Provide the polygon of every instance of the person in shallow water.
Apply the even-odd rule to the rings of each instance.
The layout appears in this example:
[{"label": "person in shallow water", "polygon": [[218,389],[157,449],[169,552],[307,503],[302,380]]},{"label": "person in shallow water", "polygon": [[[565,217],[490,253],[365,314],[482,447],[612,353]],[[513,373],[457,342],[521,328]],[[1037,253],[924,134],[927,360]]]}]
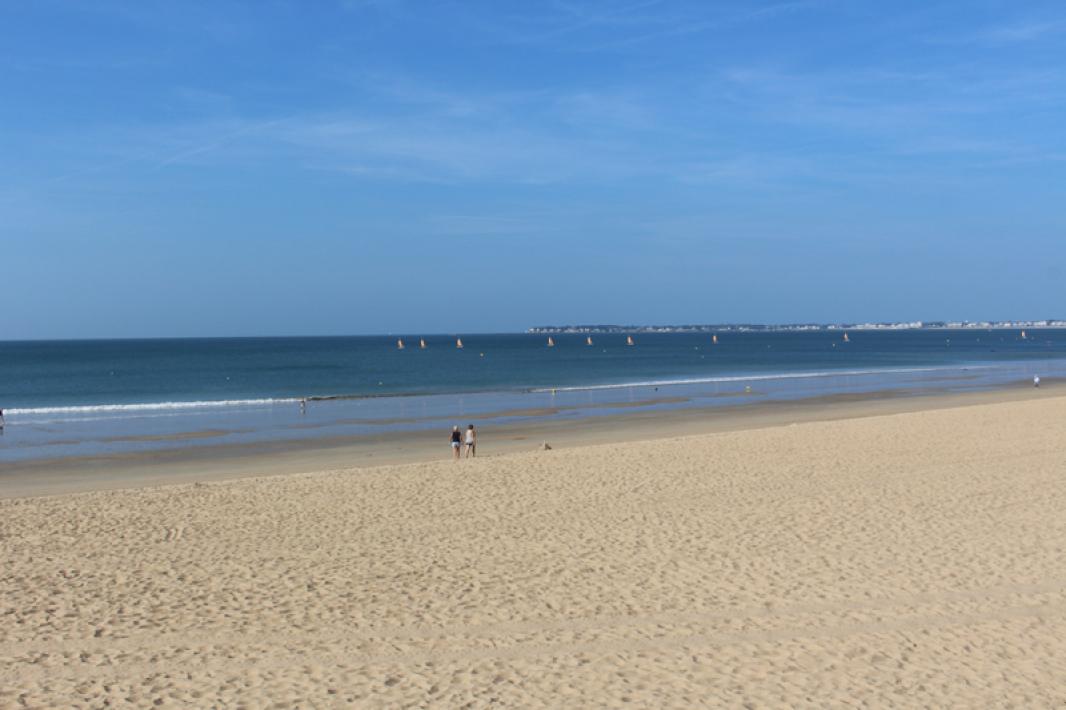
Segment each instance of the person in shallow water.
[{"label": "person in shallow water", "polygon": [[471,423],[465,433],[465,443],[466,457],[472,457],[476,456],[476,432],[473,425]]},{"label": "person in shallow water", "polygon": [[459,426],[455,425],[452,430],[450,440],[454,459],[458,460],[460,457],[460,447],[462,439]]}]

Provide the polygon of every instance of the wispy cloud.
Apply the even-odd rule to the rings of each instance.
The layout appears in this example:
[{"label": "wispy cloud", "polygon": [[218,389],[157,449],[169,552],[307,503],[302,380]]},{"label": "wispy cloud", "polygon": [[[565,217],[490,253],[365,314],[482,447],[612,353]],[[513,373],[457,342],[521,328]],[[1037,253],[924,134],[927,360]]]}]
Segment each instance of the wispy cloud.
[{"label": "wispy cloud", "polygon": [[1049,39],[1066,31],[1066,20],[1060,19],[1045,20],[1027,19],[999,23],[961,32],[931,36],[926,39],[929,43],[951,45],[978,45],[991,47],[1026,43]]},{"label": "wispy cloud", "polygon": [[962,64],[954,66],[946,65],[915,72],[885,70],[881,68],[826,70],[806,73],[762,67],[734,68],[723,72],[708,83],[707,92],[726,98],[735,112],[743,112],[762,123],[808,127],[838,145],[845,145],[848,138],[864,137],[878,139],[879,145],[862,144],[863,152],[912,153],[917,145],[936,145],[939,152],[977,153],[984,151],[991,154],[1020,150],[1023,145],[1036,156],[1035,146],[1055,137],[1047,134],[1027,135],[1015,132],[1010,121],[1003,118],[1024,109],[1034,112],[1061,110],[1066,104],[1066,74],[1060,71],[1020,71],[1013,69]]},{"label": "wispy cloud", "polygon": [[413,180],[450,181],[504,180],[521,183],[547,183],[594,177],[620,177],[634,173],[640,161],[626,159],[620,146],[605,142],[558,136],[523,125],[445,125],[423,120],[378,120],[355,116],[308,116],[277,126],[270,137],[312,160],[316,167],[379,177],[402,177]]},{"label": "wispy cloud", "polygon": [[[284,165],[295,171],[333,172],[362,180],[509,184],[598,183],[646,178],[686,185],[728,183],[764,187],[783,183],[878,179],[894,160],[908,160],[911,171],[923,156],[952,156],[967,160],[1040,159],[1066,149],[1051,133],[1020,131],[1005,117],[1061,111],[1066,105],[1066,70],[1061,66],[995,65],[971,51],[930,63],[900,56],[847,66],[793,58],[734,49],[722,59],[617,75],[600,67],[586,76],[568,77],[557,55],[555,82],[511,80],[468,82],[449,71],[412,73],[329,60],[316,78],[322,85],[316,106],[283,115],[242,102],[240,86],[227,93],[185,82],[166,88],[163,101],[187,118],[132,125],[119,120],[104,126],[78,126],[70,140],[82,144],[67,154],[82,165],[59,172],[63,181],[131,165],[163,173],[180,166],[205,169],[250,163]],[[492,14],[480,27],[482,43],[530,43],[552,55],[647,41],[661,49],[674,36],[739,27],[833,6],[826,0],[714,5],[635,0],[622,3],[555,3]],[[1061,30],[1061,22],[1002,23],[973,35],[1001,41],[1029,41]],[[379,12],[379,2],[352,5],[353,12]],[[384,11],[404,13],[405,5],[387,2]]]},{"label": "wispy cloud", "polygon": [[157,169],[180,163],[189,161],[191,158],[215,151],[235,142],[242,137],[257,132],[261,132],[284,123],[288,119],[275,119],[261,122],[244,122],[235,129],[220,133],[207,140],[179,150],[160,159],[155,165]]},{"label": "wispy cloud", "polygon": [[702,3],[666,3],[661,0],[643,0],[638,2],[574,3],[562,2],[528,6],[540,10],[513,14],[489,22],[471,12],[463,16],[469,25],[479,29],[486,42],[494,44],[545,46],[571,52],[594,52],[619,50],[658,40],[731,29],[748,24],[770,21],[798,12],[824,6],[827,0],[795,0],[727,5]]},{"label": "wispy cloud", "polygon": [[819,0],[797,0],[789,2],[782,2],[754,7],[710,18],[702,18],[698,16],[681,17],[675,18],[664,26],[658,29],[608,41],[590,44],[586,49],[592,51],[598,51],[606,49],[617,49],[658,40],[725,30],[739,27],[743,25],[772,20],[794,13],[815,8],[824,4]]}]

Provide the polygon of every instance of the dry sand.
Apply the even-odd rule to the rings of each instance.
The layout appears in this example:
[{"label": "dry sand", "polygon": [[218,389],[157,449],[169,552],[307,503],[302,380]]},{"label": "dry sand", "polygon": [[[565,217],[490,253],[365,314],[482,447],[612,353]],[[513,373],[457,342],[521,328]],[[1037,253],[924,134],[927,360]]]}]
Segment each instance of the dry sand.
[{"label": "dry sand", "polygon": [[194,706],[365,707],[818,707],[849,706],[1060,707],[1066,699],[1066,397],[1046,398],[639,442],[568,448],[479,459],[0,501],[0,707]]}]

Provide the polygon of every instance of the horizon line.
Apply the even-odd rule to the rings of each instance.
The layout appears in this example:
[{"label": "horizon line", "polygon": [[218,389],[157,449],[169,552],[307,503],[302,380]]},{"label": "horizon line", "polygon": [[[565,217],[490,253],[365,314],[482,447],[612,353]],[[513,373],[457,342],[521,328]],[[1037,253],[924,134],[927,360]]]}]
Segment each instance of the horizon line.
[{"label": "horizon line", "polygon": [[944,329],[960,329],[960,325],[973,329],[1015,329],[1025,327],[1066,329],[1066,318],[1044,318],[1039,319],[960,320],[927,320],[842,322],[792,322],[770,323],[744,322],[669,324],[575,324],[530,326],[523,330],[448,331],[442,332],[399,331],[370,333],[320,334],[293,335],[289,334],[140,336],[114,336],[1,339],[0,343],[27,343],[195,340],[308,339],[399,337],[459,337],[507,335],[533,335],[548,331],[561,331],[569,329],[615,329],[620,332],[656,329],[684,329],[743,328],[767,330],[805,328],[819,328],[886,329],[895,325],[897,330]]}]

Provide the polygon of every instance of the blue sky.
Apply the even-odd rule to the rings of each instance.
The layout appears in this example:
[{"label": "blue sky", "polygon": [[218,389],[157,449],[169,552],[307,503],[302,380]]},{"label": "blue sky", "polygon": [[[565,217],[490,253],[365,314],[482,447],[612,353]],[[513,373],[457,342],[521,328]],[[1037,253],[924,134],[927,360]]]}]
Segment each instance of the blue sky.
[{"label": "blue sky", "polygon": [[858,0],[774,2],[408,2],[397,0],[208,2],[0,1],[0,338],[507,331],[548,323],[762,322],[1066,317],[1066,6],[1059,2],[862,2]]}]

